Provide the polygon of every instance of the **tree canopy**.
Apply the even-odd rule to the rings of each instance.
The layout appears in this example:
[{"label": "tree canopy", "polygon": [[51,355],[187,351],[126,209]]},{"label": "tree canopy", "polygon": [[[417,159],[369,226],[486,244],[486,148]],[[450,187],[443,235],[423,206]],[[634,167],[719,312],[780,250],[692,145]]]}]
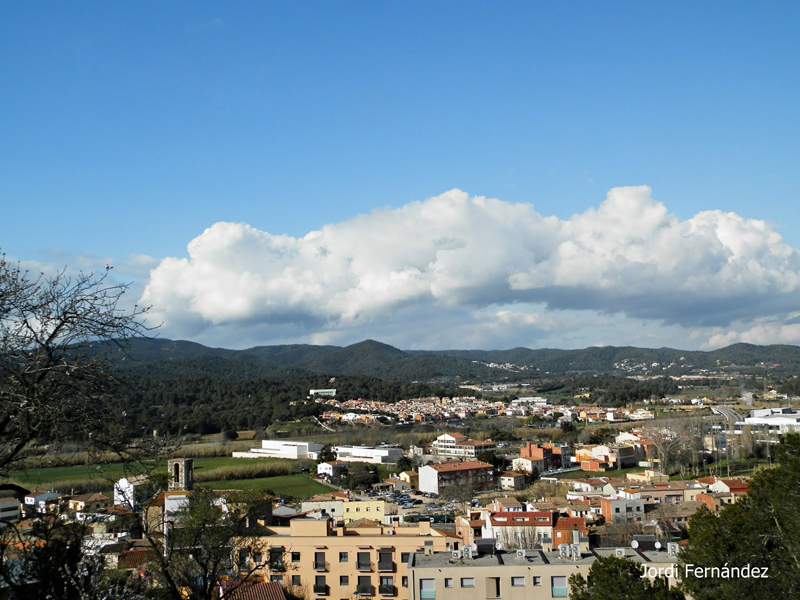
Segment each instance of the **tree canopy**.
[{"label": "tree canopy", "polygon": [[693,569],[691,575],[684,575],[682,585],[696,600],[706,600],[795,598],[800,596],[800,483],[800,435],[790,434],[782,438],[776,453],[779,465],[759,472],[751,479],[748,495],[721,510],[717,515],[703,508],[692,517],[689,528],[689,546],[679,554],[683,575],[688,565],[721,569],[713,574],[724,574],[723,567],[768,569],[768,578],[745,576],[719,577],[695,577]]},{"label": "tree canopy", "polygon": [[642,565],[626,559],[612,556],[597,559],[591,566],[588,576],[588,581],[580,574],[569,576],[570,600],[684,600],[684,594],[677,589],[667,587],[665,580],[661,578],[650,579],[646,577],[642,578]]}]

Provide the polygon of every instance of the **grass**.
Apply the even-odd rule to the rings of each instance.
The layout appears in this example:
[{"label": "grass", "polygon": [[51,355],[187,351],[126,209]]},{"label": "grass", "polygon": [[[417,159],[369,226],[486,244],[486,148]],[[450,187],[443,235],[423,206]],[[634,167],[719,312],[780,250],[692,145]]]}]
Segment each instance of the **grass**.
[{"label": "grass", "polygon": [[[141,465],[137,465],[138,469],[134,470],[124,463],[113,463],[98,465],[87,465],[39,468],[34,468],[12,473],[10,479],[26,487],[51,487],[68,482],[73,483],[83,481],[109,482],[107,487],[111,488],[111,483],[126,475],[159,465],[166,465],[165,461]],[[195,469],[198,475],[214,469],[237,467],[273,466],[288,465],[288,461],[277,459],[250,459],[227,457],[194,458]]]},{"label": "grass", "polygon": [[277,495],[302,499],[310,497],[314,495],[331,491],[333,487],[319,482],[305,475],[284,475],[280,476],[233,481],[214,481],[204,482],[204,486],[216,489],[255,490],[259,491],[270,490]]}]

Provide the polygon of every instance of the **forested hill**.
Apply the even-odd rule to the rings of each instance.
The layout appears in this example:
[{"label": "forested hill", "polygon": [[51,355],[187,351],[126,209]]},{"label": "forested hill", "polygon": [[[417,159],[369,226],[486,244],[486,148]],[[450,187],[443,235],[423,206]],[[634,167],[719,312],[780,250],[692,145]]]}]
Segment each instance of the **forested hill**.
[{"label": "forested hill", "polygon": [[224,379],[283,378],[304,374],[363,375],[397,381],[498,381],[534,378],[543,374],[590,373],[610,373],[632,375],[688,374],[715,371],[750,373],[768,371],[774,374],[793,374],[800,371],[800,347],[784,345],[759,346],[748,344],[737,344],[711,352],[625,347],[596,347],[578,350],[536,349],[520,348],[490,351],[479,350],[405,351],[371,340],[344,347],[303,345],[260,346],[244,350],[213,348],[190,342],[161,339],[135,339],[128,343],[121,364],[139,374],[188,377],[200,376]]}]

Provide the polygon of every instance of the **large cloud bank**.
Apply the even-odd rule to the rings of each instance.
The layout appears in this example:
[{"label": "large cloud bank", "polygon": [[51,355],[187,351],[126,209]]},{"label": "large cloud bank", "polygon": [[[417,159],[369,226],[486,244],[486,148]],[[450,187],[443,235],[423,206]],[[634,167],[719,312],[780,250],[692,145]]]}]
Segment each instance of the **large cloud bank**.
[{"label": "large cloud bank", "polygon": [[456,190],[399,208],[381,209],[312,231],[300,238],[273,234],[242,223],[217,222],[188,244],[189,258],[165,258],[152,272],[141,302],[153,305],[153,318],[165,322],[164,334],[233,346],[299,341],[346,343],[372,337],[405,347],[438,347],[582,346],[590,343],[695,346],[704,347],[742,340],[761,343],[798,341],[800,332],[791,326],[800,279],[800,255],[763,221],[745,219],[733,213],[707,211],[680,221],[644,187],[613,188],[601,205],[565,220],[540,214],[529,204],[513,204]]}]

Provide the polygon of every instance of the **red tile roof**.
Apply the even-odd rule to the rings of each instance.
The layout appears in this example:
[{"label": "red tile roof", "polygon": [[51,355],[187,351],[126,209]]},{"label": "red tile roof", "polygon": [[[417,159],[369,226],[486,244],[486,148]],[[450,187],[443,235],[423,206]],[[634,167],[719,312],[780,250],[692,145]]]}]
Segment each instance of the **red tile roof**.
[{"label": "red tile roof", "polygon": [[446,472],[477,469],[493,468],[491,464],[479,461],[466,461],[468,462],[444,463],[437,465],[432,465],[432,468],[439,472]]},{"label": "red tile roof", "polygon": [[235,588],[236,583],[224,582],[223,591],[227,588],[231,589],[222,596],[223,600],[286,600],[281,584],[278,582],[263,582],[259,583],[243,582]]}]

